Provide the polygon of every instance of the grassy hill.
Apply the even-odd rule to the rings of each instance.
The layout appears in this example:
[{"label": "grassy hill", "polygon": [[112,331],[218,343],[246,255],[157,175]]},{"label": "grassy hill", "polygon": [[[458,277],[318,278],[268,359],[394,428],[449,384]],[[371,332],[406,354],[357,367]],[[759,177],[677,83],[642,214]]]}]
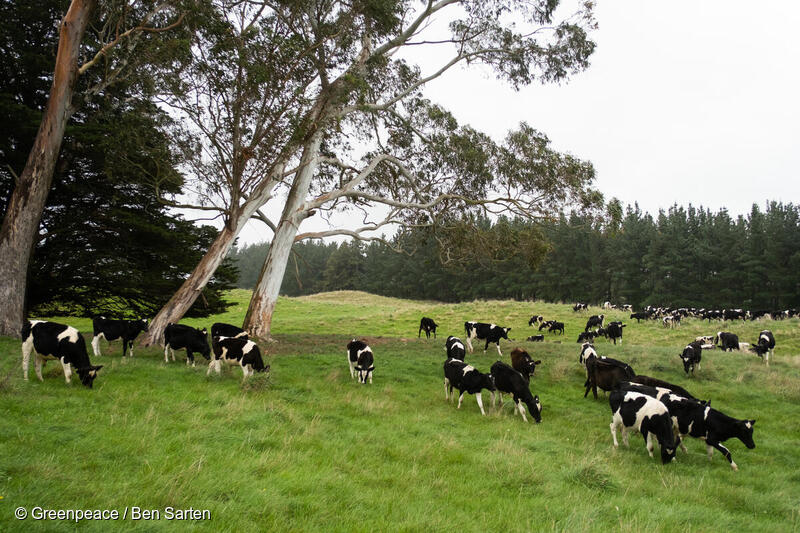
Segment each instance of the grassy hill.
[{"label": "grassy hill", "polygon": [[[194,369],[180,362],[165,364],[160,348],[136,349],[136,358],[120,358],[121,344],[103,345],[104,356],[92,362],[105,365],[92,390],[65,384],[59,363],[45,366],[45,382],[22,382],[20,341],[0,339],[0,531],[74,529],[73,523],[14,519],[14,508],[91,509],[153,508],[162,511],[161,521],[124,521],[134,532],[175,528],[163,515],[165,507],[209,509],[211,520],[181,524],[202,531],[523,531],[538,530],[715,531],[732,530],[786,531],[800,529],[800,341],[799,320],[720,324],[689,320],[675,330],[628,320],[624,313],[606,313],[628,323],[621,347],[597,340],[598,352],[629,362],[636,371],[678,383],[732,417],[757,419],[754,450],[747,450],[738,440],[726,442],[741,470],[734,473],[719,453],[709,463],[703,442],[691,438],[675,463],[664,465],[647,455],[642,438],[632,435],[630,448],[613,449],[609,430],[610,412],[606,397],[583,399],[584,370],[579,366],[577,337],[590,313],[574,313],[568,305],[495,301],[452,304],[398,300],[351,291],[280,299],[274,322],[275,343],[264,345],[273,373],[243,385],[238,368],[207,377],[203,358]],[[502,341],[504,361],[513,346],[522,346],[543,362],[531,387],[544,405],[542,424],[524,424],[507,403],[482,417],[473,397],[466,398],[460,411],[445,401],[442,383],[443,344],[448,333],[463,336],[464,320],[488,321],[511,327],[512,342]],[[738,333],[742,341],[753,341],[762,328],[772,329],[779,345],[769,369],[752,353],[706,352],[696,377],[686,378],[677,355],[689,339],[723,329]],[[344,346],[353,335],[369,340],[377,359],[373,385],[362,386],[350,380]],[[546,343],[523,342],[534,330],[526,325],[532,312],[566,322],[566,336],[547,335]],[[239,323],[245,313],[249,292],[231,291],[234,304],[225,315],[184,322],[204,326],[218,320]],[[440,325],[438,340],[414,337],[421,315],[434,317]],[[492,346],[485,356],[478,345],[467,361],[486,372],[498,355]],[[103,531],[124,522],[80,522],[80,529]],[[92,327],[87,319],[61,319],[89,335]]]}]

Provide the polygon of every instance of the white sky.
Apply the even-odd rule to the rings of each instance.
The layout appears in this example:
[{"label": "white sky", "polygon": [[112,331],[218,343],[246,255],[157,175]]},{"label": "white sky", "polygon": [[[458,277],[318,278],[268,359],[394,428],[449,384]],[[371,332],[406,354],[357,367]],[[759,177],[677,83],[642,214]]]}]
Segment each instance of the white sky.
[{"label": "white sky", "polygon": [[[516,92],[482,73],[459,68],[427,86],[426,95],[451,110],[458,119],[499,139],[523,120],[548,135],[556,148],[592,162],[597,172],[596,186],[609,198],[617,197],[626,205],[637,201],[643,210],[654,213],[673,204],[703,206],[715,211],[724,206],[733,214],[747,213],[754,202],[762,206],[768,200],[800,202],[800,38],[800,3],[791,2],[600,0],[595,13],[600,28],[593,34],[597,47],[589,69],[561,85],[535,85]],[[253,221],[240,238],[240,244],[269,240],[270,234]],[[306,222],[300,230],[325,229],[313,219]]]}]

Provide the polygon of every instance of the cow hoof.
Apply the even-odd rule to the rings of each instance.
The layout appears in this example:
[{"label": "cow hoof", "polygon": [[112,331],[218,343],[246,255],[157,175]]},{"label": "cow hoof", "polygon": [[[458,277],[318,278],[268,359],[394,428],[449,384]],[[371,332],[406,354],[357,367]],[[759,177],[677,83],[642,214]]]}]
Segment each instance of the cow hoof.
[{"label": "cow hoof", "polygon": [[733,470],[734,471],[738,471],[738,466],[734,463],[732,461],[731,466]]}]

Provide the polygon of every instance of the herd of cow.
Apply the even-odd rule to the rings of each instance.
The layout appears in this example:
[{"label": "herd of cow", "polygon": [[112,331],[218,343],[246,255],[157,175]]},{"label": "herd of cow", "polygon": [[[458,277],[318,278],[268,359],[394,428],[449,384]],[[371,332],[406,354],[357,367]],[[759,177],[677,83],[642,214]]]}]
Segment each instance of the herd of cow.
[{"label": "herd of cow", "polygon": [[[622,431],[623,442],[628,445],[628,431],[640,431],[652,458],[655,441],[659,443],[663,463],[673,460],[678,446],[687,451],[682,440],[690,436],[706,441],[709,458],[716,447],[736,471],[737,467],[723,441],[737,437],[749,448],[755,448],[752,437],[755,420],[736,420],[711,407],[709,402],[697,399],[684,388],[653,377],[637,375],[628,363],[598,355],[592,340],[601,336],[621,344],[624,325],[621,321],[605,323],[605,315],[591,315],[576,342],[582,343],[578,361],[586,369],[585,398],[591,389],[596,400],[598,388],[608,392],[612,416],[610,427],[614,446],[618,446],[617,429]],[[492,342],[501,357],[500,340],[507,339],[511,328],[470,321],[464,324],[466,345],[457,337],[449,336],[445,344],[444,383],[446,400],[454,399],[453,389],[459,390],[458,409],[465,394],[474,394],[481,412],[485,415],[481,390],[491,391],[493,408],[498,394],[501,408],[503,393],[512,395],[516,411],[527,423],[526,410],[537,423],[541,421],[542,405],[538,396],[531,393],[530,384],[537,365],[542,364],[518,346],[511,351],[509,364],[499,360],[492,365],[489,373],[483,373],[465,362],[467,350],[473,352],[472,340],[485,341],[484,354]],[[164,331],[164,358],[175,360],[175,349],[186,349],[187,364],[195,365],[194,354],[198,353],[209,361],[208,374],[215,370],[219,375],[222,363],[240,366],[245,379],[257,372],[269,372],[270,366],[264,364],[258,345],[250,340],[243,328],[216,322],[211,328],[212,343],[209,347],[207,330],[179,324],[169,324]],[[23,376],[27,381],[30,355],[35,352],[36,376],[42,381],[42,368],[47,360],[60,360],[68,384],[74,369],[83,384],[90,387],[103,365],[91,365],[83,336],[73,327],[52,322],[34,320],[25,323],[22,330]],[[772,331],[763,330],[754,344],[740,343],[736,334],[725,332],[695,338],[680,354],[687,375],[700,366],[702,350],[718,348],[729,351],[748,348],[768,362],[776,344]],[[100,317],[93,320],[92,348],[95,356],[101,356],[100,340],[123,340],[123,354],[133,355],[133,340],[149,327],[145,320],[110,320]],[[644,319],[660,318],[674,327],[682,317],[693,316],[705,319],[742,320],[752,319],[755,314],[740,310],[711,311],[690,309],[646,308],[643,312],[631,314],[631,318]],[[363,384],[372,383],[375,361],[373,352],[365,341],[354,339],[346,346],[351,378]],[[527,324],[564,335],[564,322],[544,320],[544,316],[534,315]],[[422,317],[418,333],[436,337],[437,324],[432,318]],[[768,313],[771,318],[797,316],[794,310]],[[533,335],[527,341],[542,341],[544,335]],[[585,304],[577,304],[572,308],[576,311],[588,308]],[[615,308],[606,301],[605,308]]]}]

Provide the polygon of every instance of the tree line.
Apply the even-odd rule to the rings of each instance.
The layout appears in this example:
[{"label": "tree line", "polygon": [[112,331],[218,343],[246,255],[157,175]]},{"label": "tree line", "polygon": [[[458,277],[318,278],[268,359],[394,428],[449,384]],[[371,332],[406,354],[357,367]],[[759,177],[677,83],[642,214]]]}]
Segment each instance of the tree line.
[{"label": "tree line", "polygon": [[[435,235],[425,230],[403,231],[388,243],[351,241],[338,244],[315,241],[296,244],[280,292],[293,297],[321,291],[354,289],[394,297],[454,302],[478,299],[539,299],[552,302],[629,303],[638,308],[647,305],[714,307],[739,307],[770,310],[800,306],[800,206],[770,201],[763,209],[754,204],[749,214],[732,217],[725,209],[715,212],[703,208],[674,206],[654,217],[633,205],[623,210],[617,201],[612,200],[604,217],[565,214],[550,223],[538,224],[517,220],[481,221],[488,233],[500,236],[507,226],[525,227],[542,233],[545,241],[533,251],[520,249],[506,257],[491,257],[492,250],[483,250],[476,242],[473,259],[448,265]],[[240,272],[237,286],[251,289],[269,243],[238,248],[231,254]],[[398,245],[415,253],[396,253]]]}]

